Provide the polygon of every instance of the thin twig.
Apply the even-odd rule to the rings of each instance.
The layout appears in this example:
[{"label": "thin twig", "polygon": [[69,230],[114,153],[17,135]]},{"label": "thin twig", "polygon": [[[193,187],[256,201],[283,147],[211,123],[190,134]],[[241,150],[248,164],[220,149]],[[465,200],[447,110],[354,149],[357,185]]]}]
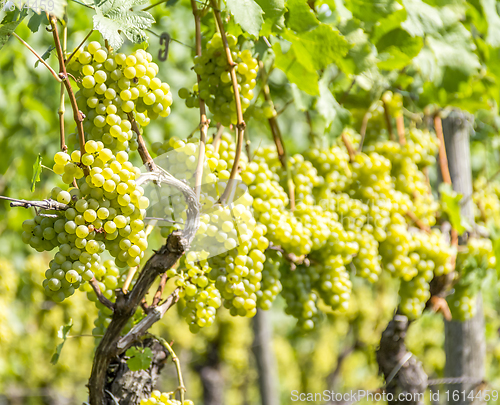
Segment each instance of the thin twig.
[{"label": "thin twig", "polygon": [[430,233],[430,227],[424,224],[413,212],[409,211],[407,213],[406,211],[406,216],[412,220],[417,226],[418,228],[427,233]]},{"label": "thin twig", "polygon": [[[293,181],[291,170],[288,164],[288,159],[282,135],[277,119],[274,116],[268,119],[268,120],[273,138],[281,164],[287,175],[287,183],[290,202],[290,208],[293,212],[295,209],[295,185]],[[272,100],[268,83],[268,75],[266,72],[265,67],[262,61],[259,61],[259,67],[261,71],[261,75],[263,86],[262,86],[264,97],[267,103],[272,104]]]},{"label": "thin twig", "polygon": [[63,81],[59,76],[41,56],[39,56],[37,52],[27,43],[14,32],[12,32],[13,37],[14,36],[25,46],[36,56],[43,65],[47,67],[47,68],[51,73],[57,81],[61,83]]},{"label": "thin twig", "polygon": [[244,133],[246,126],[243,116],[243,112],[241,104],[239,88],[235,68],[237,64],[233,61],[230,47],[229,46],[220,11],[215,0],[209,0],[214,13],[224,46],[228,67],[231,77],[236,108],[237,120],[236,128],[237,138],[236,153],[228,182],[225,190],[220,198],[220,202],[223,204],[231,193],[232,187],[237,173],[243,145],[244,141]]},{"label": "thin twig", "polygon": [[[60,147],[63,152],[66,152],[68,148],[67,147],[65,139],[65,127],[64,123],[65,105],[65,88],[64,83],[61,83],[60,90],[60,102],[58,112],[59,117],[60,137]],[[63,54],[66,55],[67,39],[67,25],[65,25],[63,31],[63,38],[62,45],[63,49]]]},{"label": "thin twig", "polygon": [[405,130],[404,123],[404,118],[402,114],[401,114],[396,117],[396,124],[398,136],[399,143],[402,145],[406,144]]},{"label": "thin twig", "polygon": [[350,161],[353,161],[355,158],[356,152],[351,143],[347,137],[347,134],[344,132],[342,132],[341,137],[343,142],[346,147],[347,151],[349,155]]},{"label": "thin twig", "polygon": [[[61,45],[57,28],[57,18],[51,14],[50,19],[54,41],[59,60],[60,71],[60,75],[66,88],[73,110],[74,120],[76,124],[79,138],[81,156],[85,155],[85,138],[83,126],[83,114],[79,110],[73,90],[72,90],[70,82],[67,80],[68,76],[66,69],[62,47]],[[89,171],[85,165],[84,169],[85,175]]]},{"label": "thin twig", "polygon": [[[205,159],[205,149],[209,123],[207,118],[205,101],[199,96],[200,118],[200,138],[198,159],[195,180],[195,189],[198,200],[200,199],[204,163]],[[201,25],[199,11],[195,0],[190,0],[195,21],[196,41],[196,55],[201,58],[202,55],[202,48]],[[199,74],[197,74],[197,81],[199,86],[201,86],[201,78]]]},{"label": "thin twig", "polygon": [[134,266],[136,267],[131,267],[128,272],[127,277],[122,288],[123,293],[127,293],[131,283],[135,275],[139,268],[139,266]]},{"label": "thin twig", "polygon": [[138,151],[141,158],[143,162],[146,166],[148,171],[152,172],[156,169],[156,165],[153,160],[146,146],[143,138],[139,128],[135,119],[132,112],[128,113],[129,122],[131,122],[132,130],[136,133],[137,137],[138,145]]},{"label": "thin twig", "polygon": [[97,297],[102,304],[108,308],[112,310],[114,310],[115,306],[115,304],[105,297],[99,287],[99,283],[94,276],[89,282],[89,283],[92,287]]},{"label": "thin twig", "polygon": [[218,153],[219,148],[222,137],[223,131],[224,131],[224,127],[223,125],[219,123],[217,129],[218,127],[217,132],[213,139],[212,144],[214,148],[214,152],[217,153]]},{"label": "thin twig", "polygon": [[370,119],[371,113],[370,109],[369,108],[365,114],[364,114],[361,127],[360,130],[361,139],[358,148],[358,153],[362,151],[363,146],[366,135],[367,127],[369,119]]},{"label": "thin twig", "polygon": [[446,150],[444,138],[442,125],[442,121],[439,113],[436,113],[434,117],[434,125],[437,137],[440,143],[439,148],[439,162],[442,176],[443,180],[446,184],[452,185],[451,177],[450,175]]},{"label": "thin twig", "polygon": [[33,201],[18,199],[2,196],[0,196],[0,199],[11,201],[10,206],[13,207],[20,207],[27,208],[36,207],[40,209],[46,210],[63,211],[67,210],[69,207],[68,205],[60,203],[57,201],[50,199],[39,201]]},{"label": "thin twig", "polygon": [[69,58],[66,59],[65,63],[68,64],[77,52],[83,45],[93,32],[93,29],[92,29],[83,40],[79,45],[73,52],[69,57]]},{"label": "thin twig", "polygon": [[167,273],[164,273],[161,278],[160,283],[153,299],[151,307],[156,307],[159,303],[161,301],[163,292],[167,282],[169,278],[168,279]]},{"label": "thin twig", "polygon": [[389,138],[392,142],[394,140],[394,136],[393,129],[390,117],[390,113],[388,104],[387,104],[383,98],[382,97],[382,101],[384,110],[384,114],[386,122],[388,132],[389,136]]},{"label": "thin twig", "polygon": [[179,359],[173,350],[170,344],[164,339],[158,336],[154,336],[167,350],[170,354],[173,362],[175,364],[178,377],[179,385],[178,389],[180,393],[180,399],[181,403],[184,403],[184,393],[187,391],[185,386],[184,383],[182,375],[181,366]]}]

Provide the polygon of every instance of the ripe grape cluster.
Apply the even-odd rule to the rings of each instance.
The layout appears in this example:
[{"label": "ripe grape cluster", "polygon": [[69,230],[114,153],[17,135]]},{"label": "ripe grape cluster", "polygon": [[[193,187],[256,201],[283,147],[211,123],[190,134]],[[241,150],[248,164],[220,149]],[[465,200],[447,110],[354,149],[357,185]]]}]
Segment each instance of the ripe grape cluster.
[{"label": "ripe grape cluster", "polygon": [[457,282],[454,286],[454,291],[447,298],[453,318],[462,321],[472,318],[476,312],[476,296],[480,289],[482,282],[486,276],[489,269],[495,268],[496,260],[491,240],[486,238],[481,238],[473,237],[468,239],[465,250],[460,250],[457,254],[457,265],[456,267],[459,272],[459,278]]},{"label": "ripe grape cluster", "polygon": [[155,390],[151,393],[151,397],[140,400],[140,405],[194,405],[193,401],[189,400],[184,400],[181,404],[181,402],[175,399],[174,392],[165,392],[163,393],[157,390]]},{"label": "ripe grape cluster", "polygon": [[[105,296],[111,300],[120,275],[115,265],[120,268],[134,267],[139,265],[148,246],[144,220],[149,203],[143,188],[135,183],[142,171],[130,162],[128,151],[136,149],[138,132],[154,118],[168,116],[172,99],[169,86],[156,77],[158,69],[150,54],[142,50],[138,50],[129,55],[108,51],[97,42],[91,42],[82,50],[77,51],[68,65],[68,69],[77,78],[80,90],[77,94],[78,106],[84,114],[84,126],[86,142],[82,151],[75,144],[75,151],[55,153],[53,170],[69,188],[65,190],[55,186],[49,197],[68,207],[62,211],[41,211],[34,219],[25,221],[23,225],[23,240],[39,251],[58,249],[46,273],[44,284],[45,291],[57,301],[61,301],[70,295],[85,282],[96,277]],[[96,326],[98,334],[106,325],[107,308],[102,307],[103,321]],[[103,259],[104,252],[114,258],[113,265]]]},{"label": "ripe grape cluster", "polygon": [[[194,85],[192,92],[185,88],[180,89],[179,96],[186,100],[186,105],[191,108],[199,106],[198,99],[202,98],[214,116],[214,121],[219,122],[225,126],[237,123],[236,105],[234,99],[234,92],[230,70],[223,42],[220,34],[216,33],[208,42],[201,56],[196,56],[194,70],[200,77],[200,82]],[[253,90],[255,86],[258,69],[258,62],[252,55],[250,50],[239,50],[237,37],[228,34],[227,39],[235,67],[241,104],[243,111],[247,110],[254,95]]]},{"label": "ripe grape cluster", "polygon": [[[153,120],[159,117],[167,117],[170,113],[170,107],[172,103],[172,96],[169,85],[156,77],[159,70],[158,65],[152,61],[152,55],[140,48],[129,55],[109,52],[96,41],[90,43],[82,50],[77,52],[68,66],[69,71],[81,80],[78,82],[80,89],[76,95],[79,107],[86,116],[84,127],[87,139],[98,140],[103,142],[105,146],[114,152],[137,149],[137,136],[132,127],[132,120],[136,121],[140,126],[145,127]],[[91,158],[82,155],[82,163],[87,164],[83,160]]]}]

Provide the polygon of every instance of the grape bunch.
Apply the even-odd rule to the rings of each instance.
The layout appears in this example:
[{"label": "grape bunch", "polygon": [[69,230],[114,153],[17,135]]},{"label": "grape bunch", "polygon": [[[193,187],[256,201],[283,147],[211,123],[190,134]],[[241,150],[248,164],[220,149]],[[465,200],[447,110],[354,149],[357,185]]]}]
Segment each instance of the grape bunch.
[{"label": "grape bunch", "polygon": [[[62,301],[83,284],[102,272],[102,256],[106,251],[112,256],[117,268],[138,267],[148,246],[144,220],[149,203],[143,188],[135,183],[142,171],[130,162],[128,151],[137,148],[137,133],[153,119],[169,116],[172,97],[168,84],[157,78],[158,68],[149,53],[140,49],[129,55],[108,51],[97,42],[91,42],[82,50],[78,50],[68,65],[69,71],[76,76],[80,87],[77,97],[78,104],[84,115],[83,125],[87,141],[82,150],[77,149],[78,142],[74,133],[75,150],[55,153],[53,170],[68,187],[66,191],[56,186],[48,197],[68,206],[64,211],[42,211],[33,219],[23,223],[23,241],[40,251],[59,248],[49,266],[44,283],[45,291],[57,301]],[[100,280],[106,295],[112,295],[115,273],[114,267],[110,267],[111,274]]]},{"label": "grape bunch", "polygon": [[[231,124],[237,124],[236,107],[234,97],[234,91],[229,67],[222,39],[220,33],[215,33],[213,37],[209,40],[201,56],[195,56],[194,60],[195,64],[194,70],[200,77],[200,83],[194,85],[192,92],[185,88],[179,89],[179,97],[186,99],[186,105],[191,108],[197,107],[199,98],[203,99],[214,116],[214,120],[227,127]],[[227,39],[235,67],[241,104],[243,111],[247,110],[254,95],[253,90],[255,86],[258,69],[258,63],[249,50],[238,50],[238,39],[232,35],[228,35]]]},{"label": "grape bunch", "polygon": [[283,265],[283,254],[277,250],[268,250],[266,253],[266,258],[262,272],[261,289],[256,292],[257,298],[257,306],[264,310],[268,310],[271,308],[272,304],[278,295],[282,290],[280,267]]},{"label": "grape bunch", "polygon": [[114,152],[137,149],[137,135],[133,130],[133,119],[142,127],[147,126],[151,120],[159,117],[167,117],[170,113],[170,107],[172,103],[172,96],[169,85],[156,77],[159,71],[158,65],[152,61],[152,55],[140,48],[129,55],[121,53],[115,54],[106,50],[97,41],[89,43],[83,50],[78,50],[68,65],[68,70],[81,80],[78,82],[80,89],[76,95],[78,106],[85,115],[84,128],[87,139],[102,141],[106,147]]},{"label": "grape bunch", "polygon": [[453,318],[463,321],[472,318],[476,312],[476,297],[482,282],[490,269],[495,268],[496,262],[496,258],[493,249],[492,243],[490,239],[473,237],[468,239],[465,251],[459,251],[456,258],[457,263],[456,268],[459,269],[459,278],[454,287],[454,291],[447,298]]},{"label": "grape bunch", "polygon": [[151,397],[140,400],[140,405],[193,405],[193,401],[189,400],[184,400],[181,404],[181,402],[175,399],[174,392],[167,392],[163,393],[157,390],[155,390],[151,393]]}]

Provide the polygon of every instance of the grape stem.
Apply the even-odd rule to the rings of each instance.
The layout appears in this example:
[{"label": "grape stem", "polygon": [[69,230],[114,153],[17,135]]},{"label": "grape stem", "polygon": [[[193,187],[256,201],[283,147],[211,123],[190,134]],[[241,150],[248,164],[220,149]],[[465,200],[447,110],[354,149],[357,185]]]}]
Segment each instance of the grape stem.
[{"label": "grape stem", "polygon": [[[49,19],[52,29],[53,37],[59,61],[60,72],[59,75],[65,87],[69,97],[73,111],[74,119],[75,123],[76,123],[79,140],[81,156],[85,155],[85,138],[83,126],[83,121],[84,117],[82,113],[78,108],[75,96],[68,78],[68,74],[66,70],[65,58],[59,37],[59,34],[57,28],[57,18],[50,14]],[[84,174],[88,176],[88,167],[83,165]]]},{"label": "grape stem", "polygon": [[222,136],[224,130],[224,126],[223,125],[219,123],[217,129],[218,127],[217,132],[213,139],[212,144],[214,148],[214,152],[217,153],[219,149]]},{"label": "grape stem", "polygon": [[394,134],[392,125],[390,117],[390,112],[388,104],[387,104],[383,98],[382,97],[382,101],[384,110],[384,114],[386,122],[388,132],[389,136],[389,138],[392,142],[394,139]]},{"label": "grape stem", "polygon": [[12,198],[3,196],[0,196],[0,199],[11,201],[10,206],[13,207],[20,207],[29,208],[34,207],[45,210],[62,211],[68,210],[69,206],[67,205],[51,199],[47,199],[40,201],[33,201],[17,199]]},{"label": "grape stem", "polygon": [[405,130],[404,121],[404,116],[401,114],[396,117],[396,124],[399,142],[401,146],[406,144]]},{"label": "grape stem", "polygon": [[[200,198],[202,180],[203,174],[203,167],[205,159],[205,148],[209,122],[207,118],[205,101],[199,96],[200,120],[200,139],[198,159],[195,178],[195,189],[198,202]],[[196,55],[201,58],[202,55],[202,42],[201,31],[200,14],[195,0],[190,0],[195,21],[196,41]],[[197,74],[197,79],[199,88],[201,84],[201,78],[199,74]]]},{"label": "grape stem", "polygon": [[352,162],[355,158],[356,152],[348,138],[346,133],[344,132],[342,132],[341,137],[343,142],[346,147],[349,157],[350,161]]},{"label": "grape stem", "polygon": [[439,146],[439,162],[443,180],[447,184],[452,185],[451,177],[450,175],[447,156],[446,151],[444,137],[443,133],[442,122],[439,112],[434,115],[434,124],[436,135],[440,143]]},{"label": "grape stem", "polygon": [[[60,147],[62,152],[67,152],[67,147],[65,139],[65,128],[64,124],[65,104],[65,88],[64,83],[61,83],[60,90],[60,101],[58,113],[59,117],[60,137]],[[63,54],[66,55],[67,43],[67,25],[65,25],[63,31],[63,41],[62,45],[63,49]]]},{"label": "grape stem", "polygon": [[156,170],[156,165],[153,160],[146,146],[143,138],[139,128],[135,119],[131,111],[130,113],[127,114],[130,122],[131,122],[132,130],[136,133],[137,137],[138,145],[138,151],[140,156],[148,171],[152,172]]},{"label": "grape stem", "polygon": [[131,283],[135,275],[139,268],[138,266],[134,266],[136,267],[131,267],[128,272],[127,277],[122,288],[123,293],[127,293]]},{"label": "grape stem", "polygon": [[47,67],[47,68],[58,82],[62,84],[63,81],[59,76],[41,56],[26,42],[21,38],[14,32],[12,32],[12,35],[16,37],[20,42],[34,54],[43,65]]},{"label": "grape stem", "polygon": [[419,229],[427,233],[430,233],[430,227],[425,225],[413,212],[409,211],[407,211],[406,214],[406,216],[410,219],[416,224]]},{"label": "grape stem", "polygon": [[73,52],[65,61],[66,65],[69,63],[74,56],[87,40],[93,32],[93,29],[92,29],[83,40],[79,45]]},{"label": "grape stem", "polygon": [[246,126],[243,116],[243,112],[241,104],[240,96],[235,68],[237,64],[233,61],[231,51],[229,46],[220,11],[215,0],[209,0],[214,13],[219,31],[224,45],[229,72],[231,76],[237,115],[237,122],[236,126],[237,142],[235,157],[228,182],[225,190],[220,198],[220,202],[223,204],[227,199],[231,193],[237,173],[243,145],[244,141],[244,133]]},{"label": "grape stem", "polygon": [[[268,119],[273,139],[277,149],[279,159],[283,168],[286,172],[288,189],[290,202],[290,210],[295,211],[295,185],[293,181],[291,170],[288,164],[288,159],[282,135],[276,116],[273,116]],[[259,59],[259,67],[263,84],[262,88],[265,100],[269,104],[273,105],[272,99],[268,82],[268,75],[265,69],[264,63]]]},{"label": "grape stem", "polygon": [[184,384],[181,367],[180,361],[179,359],[173,350],[171,346],[166,340],[159,336],[151,335],[155,338],[165,347],[170,354],[173,361],[175,365],[178,377],[179,385],[177,389],[180,393],[180,400],[182,404],[184,403],[185,395],[184,395],[187,390]]},{"label": "grape stem", "polygon": [[99,284],[95,277],[93,277],[89,282],[89,283],[92,287],[97,297],[102,304],[108,308],[114,311],[114,307],[115,307],[114,303],[104,296],[99,286]]}]

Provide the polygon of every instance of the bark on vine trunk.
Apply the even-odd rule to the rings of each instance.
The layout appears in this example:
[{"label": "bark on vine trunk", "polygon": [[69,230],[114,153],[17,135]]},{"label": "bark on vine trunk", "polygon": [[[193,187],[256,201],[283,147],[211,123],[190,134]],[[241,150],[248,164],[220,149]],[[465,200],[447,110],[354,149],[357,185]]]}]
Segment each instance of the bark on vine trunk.
[{"label": "bark on vine trunk", "polygon": [[[427,376],[423,369],[421,362],[408,351],[405,344],[405,338],[410,322],[406,316],[398,313],[397,312],[389,323],[382,335],[379,348],[377,351],[376,356],[380,371],[384,376],[386,383],[386,388],[388,403],[392,405],[420,405],[424,404],[424,393],[427,387]],[[404,400],[399,400],[402,393]]]},{"label": "bark on vine trunk", "polygon": [[[477,313],[473,318],[465,322],[451,321],[445,321],[445,350],[446,356],[445,377],[466,377],[469,381],[458,384],[448,385],[447,389],[451,392],[458,391],[467,393],[474,389],[484,377],[485,340],[484,329],[484,318],[481,294],[477,298]],[[461,207],[461,213],[468,220],[470,224],[474,224],[473,203],[470,197],[472,190],[472,179],[469,136],[472,129],[472,121],[470,115],[454,109],[443,122],[443,131],[450,175],[454,190],[462,194],[466,202]],[[461,395],[456,401],[451,394],[448,404],[459,405],[467,404],[471,401]],[[467,240],[467,235],[463,235],[459,240],[459,244],[465,244]],[[473,404],[484,403],[476,399]]]},{"label": "bark on vine trunk", "polygon": [[272,343],[272,326],[270,321],[268,312],[258,309],[253,321],[254,335],[254,350],[259,376],[259,388],[261,396],[261,405],[279,405],[279,392],[276,365]]},{"label": "bark on vine trunk", "polygon": [[[126,364],[127,358],[124,353],[112,362],[108,368],[106,390],[114,396],[119,401],[120,405],[130,405],[137,404],[143,398],[150,397],[160,373],[169,355],[167,350],[155,339],[150,338],[143,341],[143,345],[137,345],[142,348],[148,347],[153,351],[151,365],[147,370],[131,371]],[[115,404],[110,395],[107,403]]]}]

